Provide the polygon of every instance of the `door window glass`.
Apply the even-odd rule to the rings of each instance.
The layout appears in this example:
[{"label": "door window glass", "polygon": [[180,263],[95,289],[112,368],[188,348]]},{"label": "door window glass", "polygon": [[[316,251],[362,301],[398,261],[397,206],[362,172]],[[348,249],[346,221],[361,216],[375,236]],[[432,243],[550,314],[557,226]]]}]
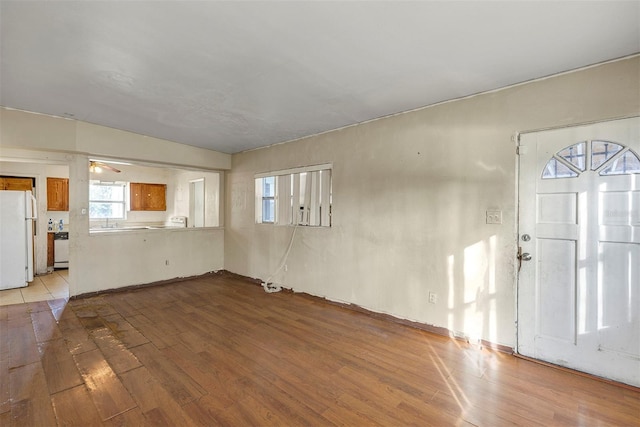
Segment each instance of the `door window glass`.
[{"label": "door window glass", "polygon": [[[576,177],[588,169],[598,172],[602,176],[640,173],[640,158],[635,152],[624,146],[613,142],[594,139],[591,143],[591,151],[589,157],[586,152],[587,142],[578,142],[555,153],[545,166],[542,173],[542,179],[548,179],[567,178]],[[590,166],[586,165],[589,160]]]},{"label": "door window glass", "polygon": [[592,142],[591,167],[592,171],[597,169],[608,160],[616,154],[623,148],[621,145],[606,141],[600,141],[594,140]]},{"label": "door window glass", "polygon": [[585,170],[585,161],[586,155],[585,151],[586,147],[586,142],[580,142],[564,149],[558,152],[557,155],[576,167],[578,170],[583,171]]},{"label": "door window glass", "polygon": [[578,173],[574,171],[561,162],[555,158],[551,158],[547,164],[544,169],[542,179],[548,179],[559,178],[574,177],[578,176]]},{"label": "door window glass", "polygon": [[640,173],[640,160],[637,155],[633,152],[629,150],[621,156],[616,158],[604,169],[600,173],[600,175],[616,175],[623,174]]}]

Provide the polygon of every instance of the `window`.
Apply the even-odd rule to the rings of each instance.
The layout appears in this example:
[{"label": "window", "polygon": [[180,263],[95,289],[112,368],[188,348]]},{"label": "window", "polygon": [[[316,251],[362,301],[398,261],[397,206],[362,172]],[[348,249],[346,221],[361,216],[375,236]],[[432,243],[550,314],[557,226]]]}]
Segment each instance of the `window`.
[{"label": "window", "polygon": [[[543,179],[569,178],[578,176],[589,169],[598,173],[603,176],[640,173],[640,159],[636,153],[622,145],[607,141],[593,140],[590,145],[585,141],[577,143],[557,152],[546,164],[542,174]],[[587,168],[587,161],[590,161],[590,168]]]},{"label": "window", "polygon": [[617,175],[635,173],[640,173],[640,158],[636,154],[629,150],[622,155],[617,157],[613,161],[609,162],[609,165],[600,172],[600,175]]},{"label": "window", "polygon": [[331,226],[331,207],[332,189],[331,178],[332,166],[327,164],[316,166],[292,169],[288,170],[256,175],[256,223],[271,223],[279,225]]},{"label": "window", "polygon": [[203,177],[199,179],[191,180],[189,182],[189,211],[190,227],[205,227],[205,181]]},{"label": "window", "polygon": [[270,177],[266,177],[261,180],[262,190],[262,222],[269,223],[275,223],[275,217],[276,177],[272,176]]},{"label": "window", "polygon": [[126,183],[120,182],[109,182],[91,181],[89,189],[89,209],[90,219],[125,219],[125,193]]},{"label": "window", "polygon": [[543,172],[543,179],[556,178],[575,177],[579,174],[556,158],[552,158],[547,164]]},{"label": "window", "polygon": [[609,142],[603,141],[592,141],[592,161],[591,170],[596,170],[597,169],[608,160],[619,152],[623,148],[621,145]]}]

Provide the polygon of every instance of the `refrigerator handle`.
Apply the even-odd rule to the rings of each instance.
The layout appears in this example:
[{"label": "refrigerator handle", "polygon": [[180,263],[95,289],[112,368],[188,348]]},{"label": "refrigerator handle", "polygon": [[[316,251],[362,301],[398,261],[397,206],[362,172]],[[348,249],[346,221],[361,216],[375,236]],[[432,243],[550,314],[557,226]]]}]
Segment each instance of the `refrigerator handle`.
[{"label": "refrigerator handle", "polygon": [[33,194],[30,194],[32,205],[32,210],[31,217],[27,219],[37,219],[38,215],[37,212],[37,201]]}]

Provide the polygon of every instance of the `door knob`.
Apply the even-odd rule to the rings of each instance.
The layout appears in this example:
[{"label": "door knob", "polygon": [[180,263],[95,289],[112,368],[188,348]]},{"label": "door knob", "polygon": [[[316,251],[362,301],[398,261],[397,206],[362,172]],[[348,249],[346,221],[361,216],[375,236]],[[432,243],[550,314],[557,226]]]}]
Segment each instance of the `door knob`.
[{"label": "door knob", "polygon": [[521,247],[518,247],[518,252],[517,256],[518,262],[518,273],[520,270],[522,265],[522,261],[529,261],[533,258],[532,257],[530,253],[523,253]]},{"label": "door knob", "polygon": [[532,258],[530,253],[523,253],[518,257],[523,261],[530,261]]}]

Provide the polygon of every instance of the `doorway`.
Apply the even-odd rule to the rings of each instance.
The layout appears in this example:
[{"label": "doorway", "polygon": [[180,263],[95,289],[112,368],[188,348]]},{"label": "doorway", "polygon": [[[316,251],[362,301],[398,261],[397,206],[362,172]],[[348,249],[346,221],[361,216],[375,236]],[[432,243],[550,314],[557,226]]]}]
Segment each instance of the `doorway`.
[{"label": "doorway", "polygon": [[34,279],[25,287],[5,290],[0,293],[0,305],[5,305],[43,301],[48,300],[69,300],[69,275],[67,269],[53,271],[54,265],[53,251],[50,258],[49,246],[53,247],[53,233],[49,233],[47,222],[48,218],[63,219],[65,227],[68,227],[69,211],[48,211],[47,182],[47,177],[69,177],[69,166],[63,162],[53,163],[48,160],[33,159],[33,161],[17,160],[10,158],[0,158],[0,172],[3,190],[31,190],[37,201],[37,213],[38,218],[33,221],[34,229],[33,243]]},{"label": "doorway", "polygon": [[640,117],[575,127],[521,134],[519,151],[519,253],[520,267],[518,277],[518,352],[523,355],[640,387]]},{"label": "doorway", "polygon": [[189,181],[189,217],[191,221],[190,227],[205,227],[205,191],[204,178],[193,180]]}]

